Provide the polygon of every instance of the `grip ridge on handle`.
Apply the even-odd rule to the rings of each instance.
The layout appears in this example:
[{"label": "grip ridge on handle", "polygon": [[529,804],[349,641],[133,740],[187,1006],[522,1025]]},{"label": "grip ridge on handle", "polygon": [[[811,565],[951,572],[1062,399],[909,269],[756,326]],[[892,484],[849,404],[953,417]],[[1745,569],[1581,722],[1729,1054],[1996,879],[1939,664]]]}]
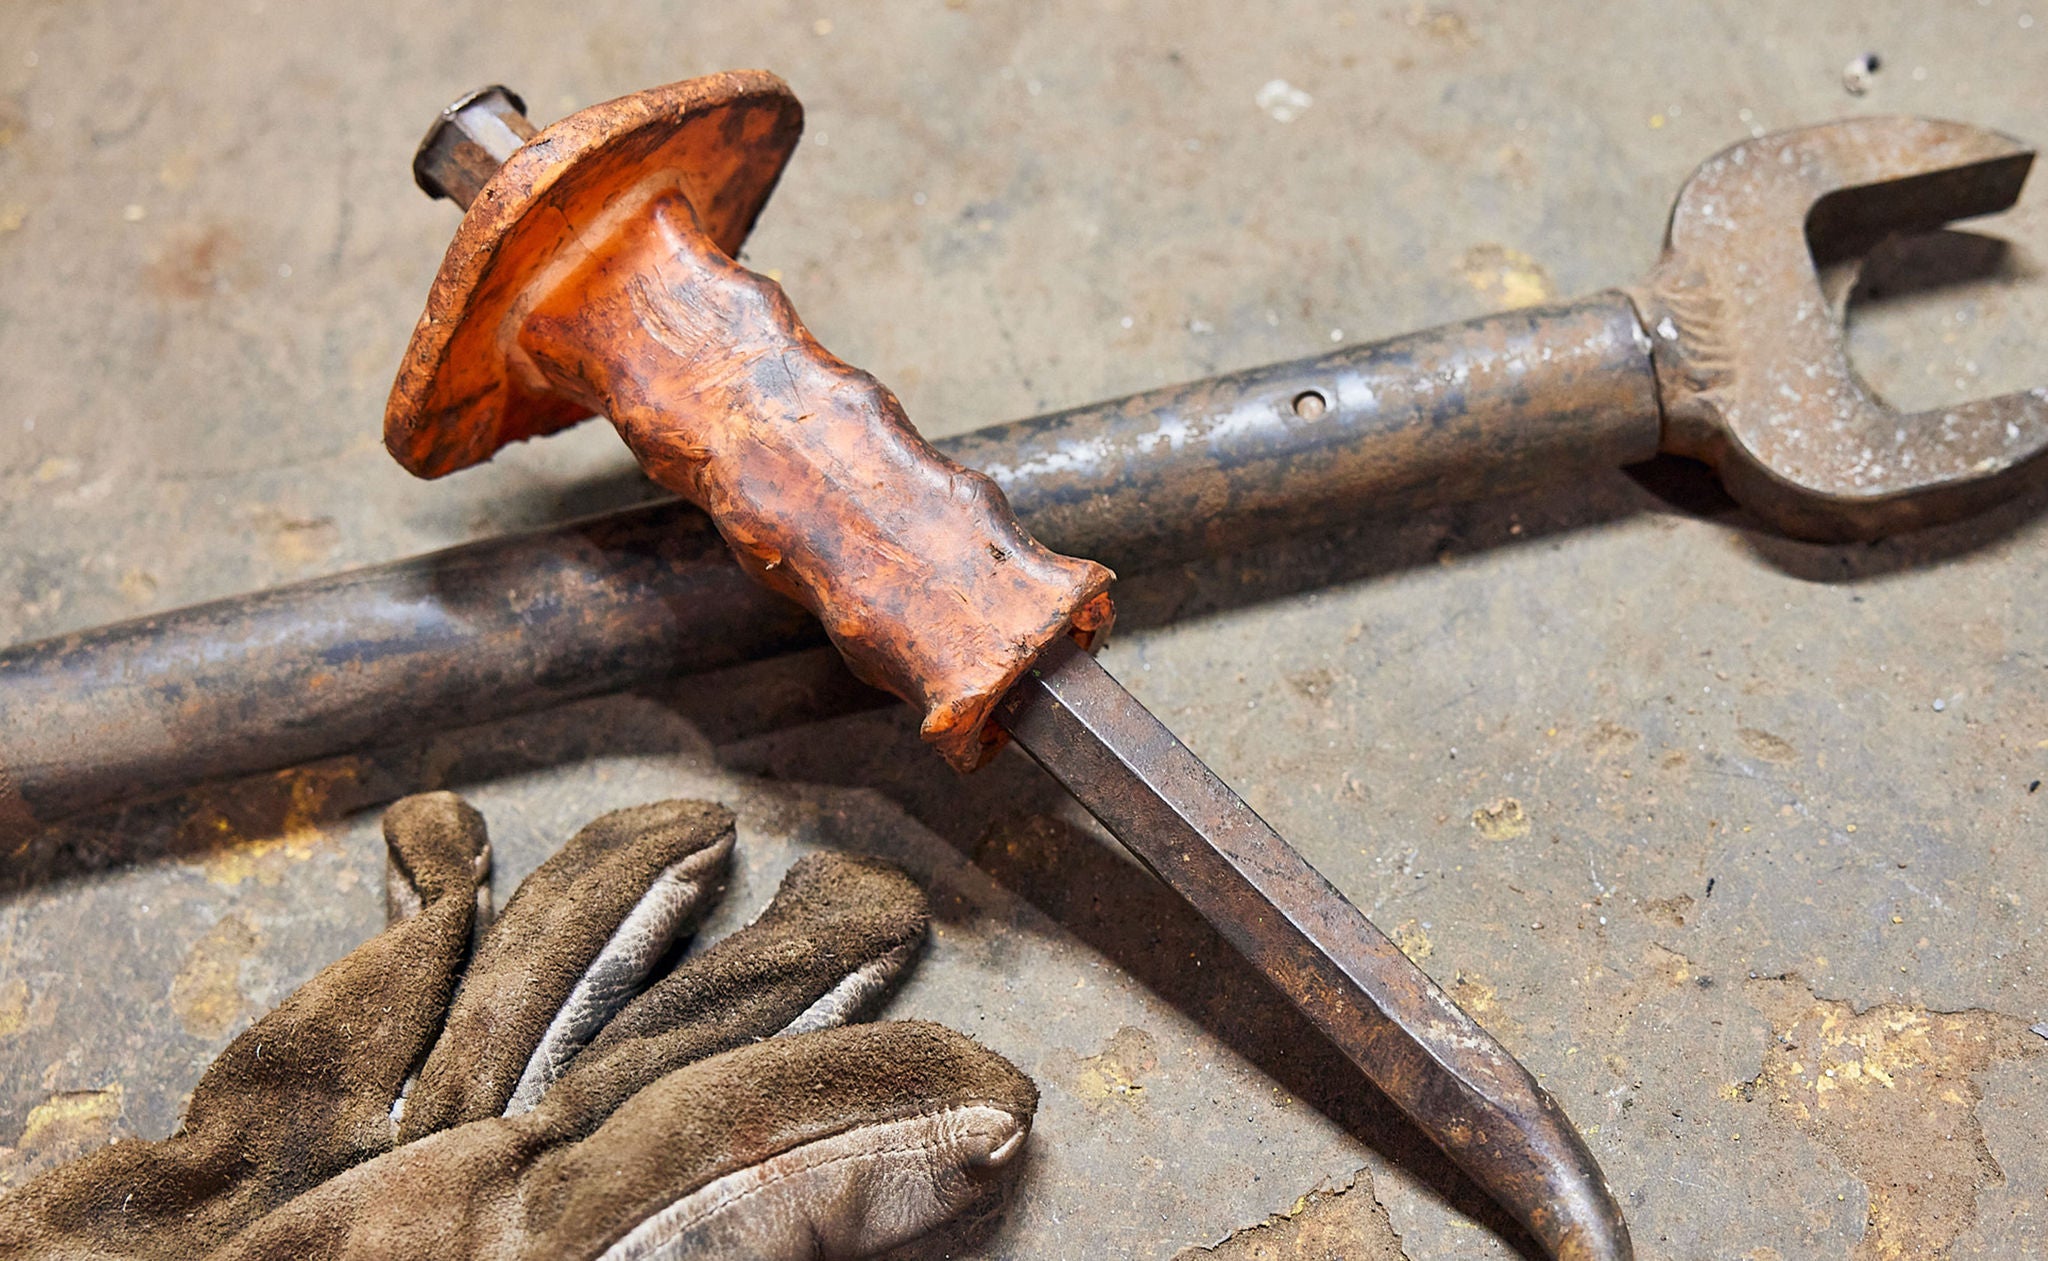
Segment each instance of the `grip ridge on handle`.
[{"label": "grip ridge on handle", "polygon": [[986,761],[1001,737],[988,720],[992,706],[1052,641],[1070,632],[1085,645],[1114,618],[1106,590],[1115,575],[1097,563],[1051,553],[1024,531],[994,481],[939,454],[910,425],[897,398],[876,380],[825,351],[799,320],[778,284],[733,262],[701,230],[688,200],[671,189],[653,193],[640,209],[607,215],[601,239],[585,239],[575,259],[540,285],[517,333],[519,350],[555,390],[609,416],[653,479],[703,507],[749,572],[814,611],[856,675],[920,707],[925,738],[962,771]]}]

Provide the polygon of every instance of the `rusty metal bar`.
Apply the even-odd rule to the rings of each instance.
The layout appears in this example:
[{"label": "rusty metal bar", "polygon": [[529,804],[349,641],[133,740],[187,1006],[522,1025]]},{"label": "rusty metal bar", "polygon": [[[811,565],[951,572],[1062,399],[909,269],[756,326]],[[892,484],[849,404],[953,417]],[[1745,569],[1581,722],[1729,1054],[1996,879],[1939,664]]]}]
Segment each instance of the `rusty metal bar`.
[{"label": "rusty metal bar", "polygon": [[[823,642],[809,616],[746,579],[696,510],[668,501],[533,533],[493,540],[0,650],[0,836],[113,804],[533,710],[674,675],[710,670]],[[1127,573],[1269,537],[1520,490],[1651,457],[1658,450],[1659,416],[1647,340],[1629,299],[1610,291],[1570,305],[1513,312],[977,431],[936,444],[950,456],[993,475],[1033,534],[1056,551],[1095,558]]]},{"label": "rusty metal bar", "polygon": [[1121,572],[1230,549],[1252,540],[1363,519],[1393,519],[1431,506],[1501,496],[1654,457],[1661,428],[1648,339],[1627,296],[1608,290],[1570,304],[1502,313],[1305,360],[1253,369],[980,431],[937,444],[950,455],[1001,484],[1035,537],[1055,550],[1099,559]]}]

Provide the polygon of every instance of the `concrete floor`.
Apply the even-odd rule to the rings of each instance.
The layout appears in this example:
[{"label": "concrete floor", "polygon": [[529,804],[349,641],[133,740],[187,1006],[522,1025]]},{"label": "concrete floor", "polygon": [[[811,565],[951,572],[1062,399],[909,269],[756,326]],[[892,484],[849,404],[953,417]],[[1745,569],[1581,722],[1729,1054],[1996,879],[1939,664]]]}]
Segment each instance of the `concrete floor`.
[{"label": "concrete floor", "polygon": [[[538,119],[655,83],[737,65],[777,69],[806,101],[810,130],[747,253],[779,276],[826,346],[883,377],[935,435],[1634,278],[1654,258],[1670,197],[1697,161],[1752,132],[1870,111],[1947,115],[2048,141],[2048,11],[2029,2],[1309,5],[899,3],[554,4],[13,3],[0,10],[0,592],[0,643],[23,640],[602,509],[647,493],[607,426],[590,425],[441,484],[413,482],[380,449],[381,401],[455,217],[412,189],[406,163],[423,124],[453,92],[496,79],[523,89]],[[1108,664],[1550,1086],[1590,1138],[1649,1258],[2015,1257],[2048,1251],[2048,1157],[2043,1153],[2048,877],[2039,842],[2048,764],[2047,500],[1879,546],[1810,547],[1765,535],[1690,468],[1656,466],[1510,502],[1454,509],[1134,578]],[[919,1255],[1153,1259],[1225,1239],[1229,1258],[1509,1256],[1492,1217],[1187,915],[1099,842],[1021,756],[961,783],[919,747],[909,715],[891,710],[727,742],[691,708],[693,690],[613,700],[219,788],[67,827],[20,855],[0,900],[0,1186],[114,1135],[167,1133],[200,1069],[237,1030],[379,925],[377,805],[415,787],[459,786],[493,819],[500,895],[590,813],[662,795],[717,796],[741,812],[742,870],[714,932],[748,917],[795,855],[822,845],[891,854],[932,883],[943,908],[935,946],[893,1009],[965,1027],[1034,1075],[1046,1097],[1018,1194],[991,1232]],[[1906,407],[2046,383],[2048,193],[2038,183],[2015,212],[1972,229],[2012,242],[1975,275],[1857,310],[1858,367]],[[1865,96],[1844,91],[1843,65],[1873,49],[1883,60]]]}]

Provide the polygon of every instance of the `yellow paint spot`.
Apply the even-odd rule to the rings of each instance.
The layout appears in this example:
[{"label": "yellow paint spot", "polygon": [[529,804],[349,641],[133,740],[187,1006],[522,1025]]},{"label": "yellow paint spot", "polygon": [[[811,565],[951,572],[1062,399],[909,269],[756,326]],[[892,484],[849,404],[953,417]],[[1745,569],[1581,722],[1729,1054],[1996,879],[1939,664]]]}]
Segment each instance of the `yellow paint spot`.
[{"label": "yellow paint spot", "polygon": [[15,232],[24,226],[27,214],[27,206],[18,203],[0,204],[0,232]]},{"label": "yellow paint spot", "polygon": [[1412,918],[1396,926],[1391,939],[1410,959],[1419,962],[1429,957],[1433,952],[1433,943],[1418,921]]},{"label": "yellow paint spot", "polygon": [[1126,1026],[1117,1031],[1097,1055],[1080,1060],[1073,1078],[1075,1094],[1094,1105],[1114,1101],[1135,1108],[1142,1104],[1144,1089],[1141,1076],[1157,1068],[1155,1044],[1150,1034],[1136,1027]]},{"label": "yellow paint spot", "polygon": [[1552,297],[1551,283],[1543,268],[1529,255],[1509,247],[1490,243],[1476,246],[1467,252],[1460,266],[1461,275],[1477,292],[1504,308],[1519,308],[1543,303]]},{"label": "yellow paint spot", "polygon": [[1744,748],[1752,755],[1766,761],[1783,765],[1795,764],[1799,759],[1799,752],[1793,744],[1781,737],[1760,728],[1745,727],[1738,729],[1737,736]]},{"label": "yellow paint spot", "polygon": [[142,605],[150,603],[156,596],[158,584],[154,576],[142,569],[130,569],[123,572],[118,587],[123,596],[132,603]]},{"label": "yellow paint spot", "polygon": [[1406,16],[1407,24],[1439,40],[1457,47],[1468,47],[1476,42],[1468,24],[1460,14],[1452,10],[1415,4],[1411,6]]},{"label": "yellow paint spot", "polygon": [[60,1092],[30,1110],[19,1146],[23,1148],[46,1148],[82,1132],[98,1131],[102,1137],[120,1115],[122,1103],[122,1088],[117,1084],[105,1089]]},{"label": "yellow paint spot", "polygon": [[1473,825],[1486,839],[1499,841],[1517,838],[1529,834],[1531,823],[1521,803],[1513,797],[1504,797],[1494,802],[1475,809],[1470,817]]},{"label": "yellow paint spot", "polygon": [[1683,927],[1696,904],[1694,899],[1688,894],[1680,893],[1671,898],[1649,899],[1644,904],[1646,910],[1677,927]]},{"label": "yellow paint spot", "polygon": [[271,540],[271,549],[276,556],[288,565],[303,566],[324,560],[339,543],[338,531],[331,519],[322,517],[306,519],[280,519]]},{"label": "yellow paint spot", "polygon": [[1645,952],[1645,961],[1665,986],[1675,988],[1693,980],[1695,975],[1686,956],[1652,942]]},{"label": "yellow paint spot", "polygon": [[1179,1255],[1187,1261],[1210,1257],[1214,1261],[1329,1261],[1332,1257],[1355,1261],[1406,1256],[1386,1212],[1373,1193],[1368,1173],[1360,1170],[1353,1184],[1337,1189],[1322,1187],[1295,1198],[1284,1212],[1237,1231],[1213,1249],[1189,1249]]},{"label": "yellow paint spot", "polygon": [[14,1148],[0,1147],[0,1188],[15,1186],[57,1165],[73,1160],[107,1143],[121,1115],[123,1094],[120,1083],[97,1089],[64,1091],[52,1095],[29,1111],[20,1140]]},{"label": "yellow paint spot", "polygon": [[1467,1013],[1484,1025],[1504,1027],[1512,1022],[1502,1021],[1497,989],[1477,974],[1460,971],[1454,978],[1450,988],[1452,996]]},{"label": "yellow paint spot", "polygon": [[18,976],[0,983],[0,1037],[12,1035],[22,1030],[27,1023],[30,1001],[30,992],[26,981]]},{"label": "yellow paint spot", "polygon": [[263,944],[261,936],[238,916],[223,917],[191,950],[171,986],[170,1005],[188,1034],[205,1041],[215,1041],[226,1035],[246,1012],[249,1003],[240,986],[241,967]]},{"label": "yellow paint spot", "polygon": [[1628,754],[1641,739],[1640,733],[1609,720],[1601,720],[1588,733],[1583,742],[1583,747],[1597,764],[1610,758]]},{"label": "yellow paint spot", "polygon": [[45,485],[75,477],[79,474],[81,467],[77,460],[67,457],[49,457],[42,461],[30,475],[30,480],[37,485]]}]

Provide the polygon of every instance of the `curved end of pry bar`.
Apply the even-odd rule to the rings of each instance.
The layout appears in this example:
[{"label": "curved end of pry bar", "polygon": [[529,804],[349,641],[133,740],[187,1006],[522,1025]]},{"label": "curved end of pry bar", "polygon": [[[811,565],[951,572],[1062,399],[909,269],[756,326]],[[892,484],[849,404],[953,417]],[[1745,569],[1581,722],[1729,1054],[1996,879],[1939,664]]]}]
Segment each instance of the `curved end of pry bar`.
[{"label": "curved end of pry bar", "polygon": [[1543,1202],[1529,1205],[1524,1222],[1558,1261],[1633,1261],[1634,1253],[1630,1236],[1619,1207],[1596,1162],[1575,1128],[1559,1113],[1559,1127],[1565,1147],[1548,1153],[1553,1184],[1542,1188]]},{"label": "curved end of pry bar", "polygon": [[1622,1211],[1584,1138],[1554,1099],[1511,1054],[1459,1008],[1452,1019],[1407,1031],[1430,1056],[1421,1073],[1436,1080],[1401,1081],[1398,1068],[1390,1081],[1374,1078],[1482,1189],[1516,1218],[1548,1255],[1561,1261],[1633,1261],[1633,1248]]},{"label": "curved end of pry bar", "polygon": [[1893,409],[1859,378],[1849,363],[1841,307],[1823,288],[1820,267],[1856,260],[1885,239],[2004,210],[2017,201],[2035,150],[2002,133],[1963,124],[1910,117],[1869,117],[1783,132],[1735,145],[1702,165],[1676,199],[1660,266],[1634,296],[1652,338],[1664,424],[1664,449],[1714,464],[1735,498],[1778,530],[1819,541],[1868,539],[1964,517],[2048,479],[2048,388],[1907,414]]}]

